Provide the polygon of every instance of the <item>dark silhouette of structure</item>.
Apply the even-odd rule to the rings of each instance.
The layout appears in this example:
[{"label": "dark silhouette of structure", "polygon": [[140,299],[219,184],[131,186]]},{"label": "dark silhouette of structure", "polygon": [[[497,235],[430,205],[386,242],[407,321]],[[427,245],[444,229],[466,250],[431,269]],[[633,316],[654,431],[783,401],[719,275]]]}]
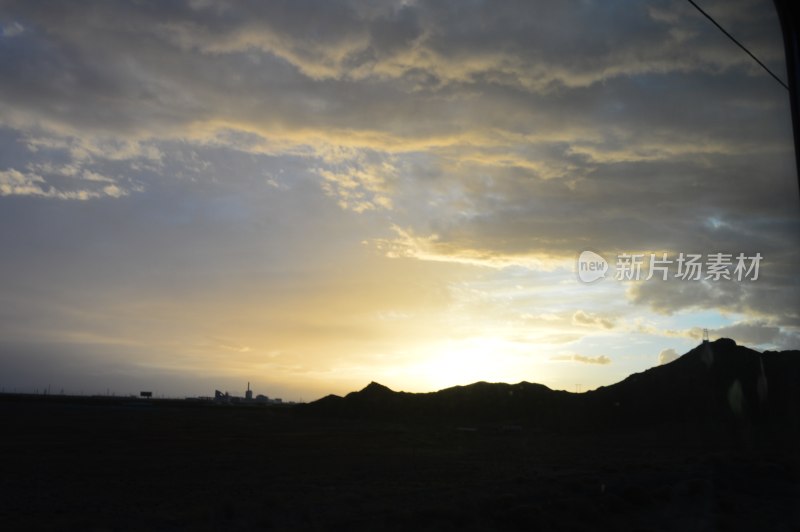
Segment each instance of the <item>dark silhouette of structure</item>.
[{"label": "dark silhouette of structure", "polygon": [[231,396],[227,393],[229,392],[224,392],[224,393],[219,390],[215,390],[214,399],[215,401],[220,402],[228,402]]},{"label": "dark silhouette of structure", "polygon": [[788,81],[794,140],[795,150],[796,169],[798,173],[798,183],[800,187],[800,97],[798,93],[800,86],[800,6],[796,0],[773,0],[780,21],[784,42],[785,58]]}]

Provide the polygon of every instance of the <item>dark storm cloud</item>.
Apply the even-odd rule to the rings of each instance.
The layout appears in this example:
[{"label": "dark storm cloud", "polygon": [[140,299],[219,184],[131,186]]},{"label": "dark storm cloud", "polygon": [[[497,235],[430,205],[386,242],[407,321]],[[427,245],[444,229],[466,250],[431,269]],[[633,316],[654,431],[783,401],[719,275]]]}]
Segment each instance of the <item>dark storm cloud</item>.
[{"label": "dark storm cloud", "polygon": [[[757,280],[739,282],[732,280],[683,281],[672,276],[666,281],[654,278],[649,281],[632,283],[628,288],[628,296],[631,302],[649,307],[663,313],[694,309],[714,309],[768,319],[774,325],[793,328],[800,326],[800,297],[798,293],[798,279],[796,273],[796,236],[799,230],[794,227],[786,231],[785,247],[770,247],[770,240],[781,233],[775,231],[764,234],[761,252],[757,240],[751,241],[748,249],[746,240],[741,246],[747,257],[761,253],[764,258],[759,265],[759,276]],[[733,237],[723,242],[731,246],[727,251],[725,247],[708,248],[730,253],[737,242]]]},{"label": "dark storm cloud", "polygon": [[[462,248],[493,254],[570,254],[581,241],[603,250],[668,247],[714,242],[727,246],[765,237],[762,230],[724,234],[707,226],[708,218],[748,220],[768,214],[776,223],[793,224],[785,213],[794,208],[788,121],[785,93],[687,5],[664,1],[640,6],[621,2],[465,3],[459,2],[362,3],[348,2],[180,2],[168,3],[92,2],[76,7],[58,2],[4,2],[0,66],[6,74],[0,92],[7,126],[22,131],[30,147],[60,141],[80,163],[79,174],[89,171],[109,177],[92,164],[103,158],[159,160],[159,140],[176,138],[230,145],[246,151],[289,149],[314,156],[308,161],[344,207],[356,209],[396,207],[412,212],[417,234],[435,232],[444,251]],[[771,65],[780,67],[781,50],[774,13],[760,2],[712,3],[706,7]],[[41,176],[35,155],[18,154],[1,167],[9,193],[34,193]],[[121,194],[138,189],[110,175]],[[778,234],[772,245],[787,247],[786,234]]]},{"label": "dark storm cloud", "polygon": [[712,331],[715,336],[720,337],[733,338],[738,342],[747,345],[770,345],[775,346],[779,349],[796,349],[800,335],[787,333],[779,327],[756,321],[757,322],[749,322],[737,323],[730,326],[719,328]]},{"label": "dark storm cloud", "polygon": [[[661,90],[667,97],[680,98],[680,93],[665,86],[662,74],[695,72],[706,82],[735,68],[743,78],[758,78],[749,61],[719,39],[686,6],[665,2],[648,6],[616,2],[498,3],[424,2],[392,5],[336,2],[154,3],[105,2],[82,3],[80,9],[58,2],[5,2],[5,18],[25,28],[19,35],[3,38],[2,65],[11,75],[3,89],[3,100],[62,126],[128,130],[154,135],[153,126],[178,127],[204,119],[324,127],[369,127],[395,135],[450,134],[455,126],[482,129],[486,122],[502,121],[512,131],[534,118],[533,124],[592,123],[598,113],[609,119],[632,120],[640,110],[634,97],[646,90]],[[743,3],[737,12],[746,11],[753,25],[741,25],[750,42],[766,41],[760,50],[768,61],[780,58],[780,48],[764,37],[769,15],[752,3]],[[645,76],[610,99],[601,92],[568,92],[629,76]],[[462,107],[454,117],[446,98],[465,98],[477,107],[475,117]],[[522,120],[497,113],[513,102]],[[414,83],[416,79],[434,81],[434,91]],[[409,112],[420,124],[408,123]],[[542,107],[541,95],[552,95]],[[687,35],[675,36],[676,26]],[[570,120],[560,119],[567,108]]]}]

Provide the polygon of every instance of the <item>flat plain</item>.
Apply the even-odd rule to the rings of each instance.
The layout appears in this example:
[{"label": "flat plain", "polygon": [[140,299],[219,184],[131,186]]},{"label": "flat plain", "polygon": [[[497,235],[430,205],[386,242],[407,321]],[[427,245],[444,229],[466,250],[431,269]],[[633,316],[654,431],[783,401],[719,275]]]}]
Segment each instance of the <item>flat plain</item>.
[{"label": "flat plain", "polygon": [[3,530],[531,530],[623,529],[639,530],[800,530],[800,459],[791,442],[763,444],[724,428],[668,425],[627,430],[544,430],[507,421],[466,426],[446,420],[407,421],[340,419],[301,415],[291,407],[228,406],[189,402],[104,398],[41,397],[0,395],[0,420],[4,429],[0,444],[0,524]]}]

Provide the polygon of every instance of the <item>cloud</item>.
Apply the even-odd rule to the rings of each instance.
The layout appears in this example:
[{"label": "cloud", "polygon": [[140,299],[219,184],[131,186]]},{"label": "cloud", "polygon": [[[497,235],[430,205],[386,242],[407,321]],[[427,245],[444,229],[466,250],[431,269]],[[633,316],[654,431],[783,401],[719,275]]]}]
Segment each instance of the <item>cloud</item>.
[{"label": "cloud", "polygon": [[672,348],[667,348],[669,349],[664,349],[659,353],[658,358],[658,365],[663,365],[671,362],[677,359],[680,355]]},{"label": "cloud", "polygon": [[[393,212],[392,223],[427,243],[425,252],[416,252],[400,234],[393,244],[407,247],[402,256],[509,265],[571,257],[584,241],[600,251],[725,247],[769,241],[776,250],[796,248],[795,182],[785,179],[793,164],[784,93],[690,7],[662,1],[631,9],[624,1],[572,6],[557,2],[500,5],[433,2],[362,4],[336,1],[314,2],[314,10],[289,3],[263,5],[187,2],[156,10],[115,2],[91,2],[76,10],[57,3],[6,2],[9,25],[27,28],[2,50],[7,80],[0,89],[3,124],[26,134],[28,147],[43,150],[58,143],[73,161],[128,161],[142,171],[137,179],[176,175],[165,168],[165,157],[177,155],[176,142],[196,149],[220,145],[247,153],[294,156],[344,210]],[[783,51],[774,14],[754,0],[714,6],[714,14],[770,64],[781,61]],[[651,190],[639,184],[659,182],[659,200],[653,206]],[[727,229],[705,225],[710,216],[729,222]],[[23,168],[45,156],[40,154],[7,166]],[[759,117],[738,128],[740,115]],[[749,223],[748,219],[770,220],[771,227]]]},{"label": "cloud", "polygon": [[[679,311],[697,309],[717,309],[732,313],[745,314],[786,327],[797,327],[800,323],[800,315],[797,310],[796,297],[798,290],[798,281],[792,272],[791,260],[792,252],[770,248],[773,242],[786,238],[787,242],[795,239],[787,233],[784,237],[776,234],[774,238],[763,237],[766,244],[759,247],[766,248],[762,253],[766,258],[760,266],[759,279],[755,281],[685,281],[671,277],[667,282],[655,278],[650,281],[630,284],[625,295],[632,303],[649,307],[658,312],[668,314]],[[741,244],[740,249],[747,249],[747,244]],[[731,243],[731,253],[736,249]]]},{"label": "cloud", "polygon": [[464,246],[451,243],[444,242],[437,232],[426,236],[417,235],[412,228],[403,228],[393,224],[391,229],[397,236],[393,238],[380,238],[373,241],[376,248],[390,258],[413,258],[418,260],[477,266],[486,268],[499,269],[521,266],[527,268],[547,271],[566,264],[564,260],[558,257],[551,257],[546,254],[528,253],[521,252],[516,254],[493,253],[482,249],[471,249]]},{"label": "cloud", "polygon": [[41,185],[44,181],[41,177],[34,174],[24,174],[14,169],[11,169],[0,172],[0,194],[5,196],[10,195],[48,195],[42,188]]},{"label": "cloud", "polygon": [[89,172],[83,174],[82,180],[100,183],[112,183],[91,188],[71,187],[71,189],[57,189],[41,176],[30,172],[23,173],[12,168],[7,170],[0,171],[0,196],[31,196],[69,200],[87,200],[102,197],[118,198],[127,195],[127,191],[114,184],[111,179]]},{"label": "cloud", "polygon": [[606,329],[612,329],[615,325],[615,321],[612,319],[603,317],[596,314],[586,312],[582,310],[578,310],[573,315],[572,320],[573,324],[584,326],[600,327]]},{"label": "cloud", "polygon": [[718,338],[730,338],[741,344],[753,346],[762,346],[774,349],[796,349],[800,343],[800,331],[796,328],[784,328],[761,321],[741,321],[728,326],[710,330],[709,335]]},{"label": "cloud", "polygon": [[[664,3],[634,10],[621,3],[605,3],[602,9],[578,9],[555,2],[540,3],[534,11],[518,4],[473,6],[466,10],[456,2],[387,3],[368,6],[334,1],[314,3],[313,16],[277,5],[231,9],[231,5],[196,7],[164,20],[155,31],[185,49],[196,49],[208,54],[234,54],[257,51],[282,58],[311,79],[389,79],[424,87],[476,82],[484,80],[531,90],[546,90],[558,85],[583,86],[617,76],[698,68],[715,70],[748,64],[746,59],[715,42],[698,29],[705,23],[686,5],[679,9]],[[736,22],[736,30],[744,30],[752,43],[757,37],[768,60],[779,56],[779,50],[765,46],[764,36],[727,12],[726,22]],[[741,2],[737,7],[752,18],[764,18],[753,2]],[[623,29],[618,36],[603,29],[613,24]]]},{"label": "cloud", "polygon": [[219,343],[215,345],[215,347],[223,350],[236,352],[237,353],[247,353],[251,351],[251,347],[247,346],[233,344]]},{"label": "cloud", "polygon": [[362,152],[353,154],[343,160],[337,157],[331,168],[315,168],[313,172],[323,178],[322,187],[326,193],[338,199],[338,203],[342,208],[352,210],[359,213],[368,210],[381,209],[392,210],[392,201],[389,196],[390,192],[389,182],[396,178],[397,170],[393,165],[390,157],[383,157],[373,152]]},{"label": "cloud", "polygon": [[611,363],[611,359],[604,355],[593,357],[585,356],[578,354],[574,354],[570,355],[557,355],[550,358],[550,360],[557,361],[571,361],[586,364],[606,365]]}]

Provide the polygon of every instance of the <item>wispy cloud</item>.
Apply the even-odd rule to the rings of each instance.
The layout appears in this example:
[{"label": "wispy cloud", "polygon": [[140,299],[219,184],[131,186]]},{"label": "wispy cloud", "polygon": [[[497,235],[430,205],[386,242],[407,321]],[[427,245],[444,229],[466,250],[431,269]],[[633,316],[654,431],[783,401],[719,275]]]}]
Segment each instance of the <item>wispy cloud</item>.
[{"label": "wispy cloud", "polygon": [[669,363],[675,360],[680,356],[675,349],[669,348],[661,351],[658,356],[658,365],[661,365]]},{"label": "wispy cloud", "polygon": [[557,355],[550,358],[550,360],[557,361],[569,361],[587,364],[592,364],[605,365],[611,363],[611,359],[605,355],[601,355],[594,357],[586,356],[578,354],[573,354],[569,355]]},{"label": "wispy cloud", "polygon": [[[59,189],[51,184],[44,178],[36,173],[28,172],[23,173],[12,168],[7,170],[0,171],[0,196],[31,196],[69,200],[86,200],[104,197],[118,198],[129,193],[125,189],[121,188],[111,179],[88,171],[79,176],[68,188]],[[91,188],[84,188],[88,184],[97,184]]]},{"label": "wispy cloud", "polygon": [[592,313],[588,313],[582,310],[578,310],[574,314],[572,318],[573,323],[577,325],[585,326],[600,327],[606,329],[612,329],[615,325],[615,321],[610,318],[600,316]]}]

